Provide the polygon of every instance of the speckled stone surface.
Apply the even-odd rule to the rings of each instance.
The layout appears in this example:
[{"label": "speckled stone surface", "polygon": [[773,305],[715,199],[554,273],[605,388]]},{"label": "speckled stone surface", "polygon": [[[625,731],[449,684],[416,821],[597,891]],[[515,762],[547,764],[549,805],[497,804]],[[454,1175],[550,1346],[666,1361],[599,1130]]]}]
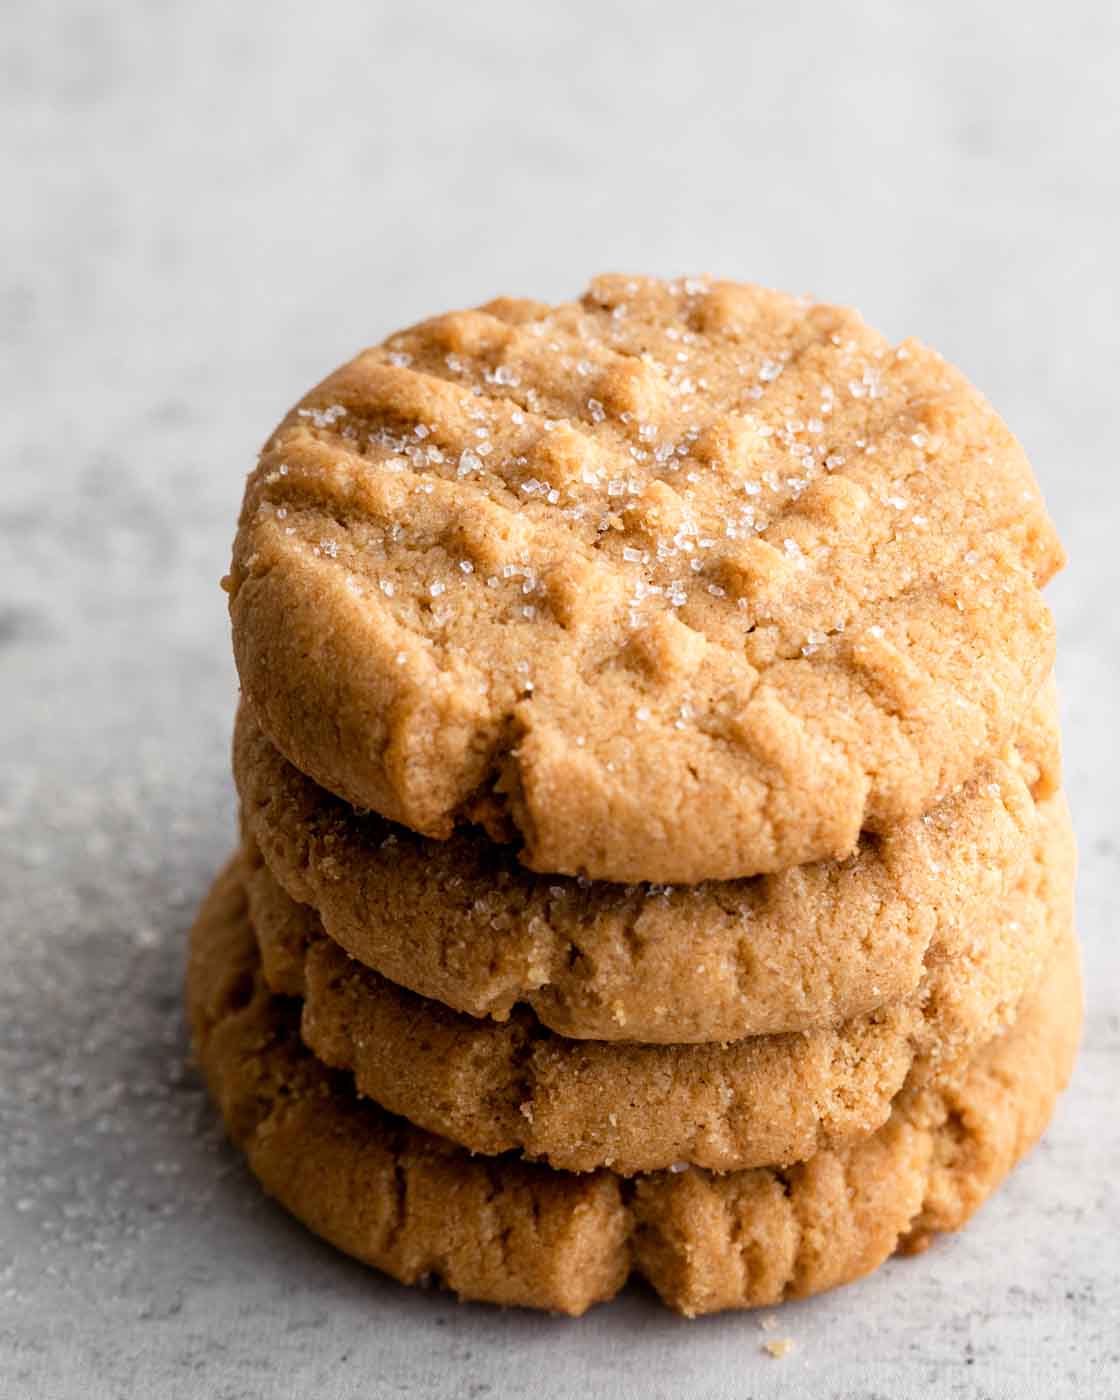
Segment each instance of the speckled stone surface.
[{"label": "speckled stone surface", "polygon": [[[57,3],[6,11],[1,48],[0,366],[5,402],[0,501],[0,1388],[2,1400],[395,1396],[674,1397],[1082,1397],[1120,1393],[1120,1137],[1115,1110],[1120,1053],[1112,884],[1120,877],[1115,719],[1120,691],[1115,259],[1120,187],[1114,155],[1120,19],[1105,5],[1050,11],[969,4],[846,7],[513,6]],[[1079,908],[1090,990],[1085,1048],[1074,1083],[1044,1144],[964,1234],[837,1294],[781,1310],[771,1331],[749,1316],[682,1324],[637,1290],[577,1323],[497,1311],[403,1290],[333,1254],[265,1202],[221,1139],[185,1057],[179,994],[185,926],[233,834],[227,743],[235,692],[220,579],[244,473],[260,437],[315,376],[391,326],[502,290],[563,297],[599,268],[720,272],[855,302],[877,326],[930,339],[985,388],[1028,445],[1073,560],[1051,593],[1060,627],[1069,791],[1083,847]],[[779,1361],[762,1344],[789,1337],[795,1346]]]}]

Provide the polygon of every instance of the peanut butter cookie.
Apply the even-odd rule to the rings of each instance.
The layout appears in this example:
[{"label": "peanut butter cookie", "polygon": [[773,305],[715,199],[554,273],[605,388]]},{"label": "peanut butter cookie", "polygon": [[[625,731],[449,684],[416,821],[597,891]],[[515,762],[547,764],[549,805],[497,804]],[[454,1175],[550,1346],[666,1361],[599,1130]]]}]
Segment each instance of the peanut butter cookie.
[{"label": "peanut butter cookie", "polygon": [[728,282],[601,277],[578,302],[553,307],[511,298],[429,320],[361,354],[308,394],[270,437],[248,482],[227,585],[240,681],[266,734],[298,768],[350,802],[441,840],[463,820],[482,820],[533,869],[624,882],[738,878],[851,854],[863,829],[881,832],[924,811],[1005,748],[1052,665],[1052,623],[1038,591],[1063,559],[1024,453],[987,401],[936,353],[911,340],[894,347],[851,311]]}]

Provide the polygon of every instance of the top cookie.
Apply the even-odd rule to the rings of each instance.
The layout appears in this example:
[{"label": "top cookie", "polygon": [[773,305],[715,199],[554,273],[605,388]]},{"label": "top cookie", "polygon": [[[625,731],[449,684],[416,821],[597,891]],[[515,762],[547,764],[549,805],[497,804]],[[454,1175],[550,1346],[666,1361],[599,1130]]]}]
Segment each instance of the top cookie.
[{"label": "top cookie", "polygon": [[609,880],[687,883],[767,872],[851,852],[861,828],[877,830],[922,811],[1007,743],[1051,665],[1053,630],[1038,589],[1062,563],[1061,551],[1022,450],[987,402],[935,353],[909,340],[895,349],[852,312],[733,283],[602,277],[573,305],[506,300],[425,322],[362,354],[324,381],[280,424],[249,479],[228,585],[241,684],[264,731],[297,767],[340,796],[430,836],[447,837],[458,821],[481,821],[495,837],[517,840],[529,868]]}]

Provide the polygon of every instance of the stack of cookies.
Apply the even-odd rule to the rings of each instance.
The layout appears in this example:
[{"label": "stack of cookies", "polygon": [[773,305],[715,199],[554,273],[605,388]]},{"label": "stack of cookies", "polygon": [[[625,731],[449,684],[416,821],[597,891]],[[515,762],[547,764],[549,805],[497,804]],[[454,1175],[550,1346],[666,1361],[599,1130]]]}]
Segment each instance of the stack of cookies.
[{"label": "stack of cookies", "polygon": [[770,1304],[844,1283],[964,1222],[1042,1132],[1072,1066],[1081,990],[1072,924],[1073,840],[1060,785],[1051,620],[1038,590],[1062,564],[1062,553],[1022,450],[987,402],[936,354],[914,341],[893,346],[850,311],[732,283],[601,277],[572,305],[503,299],[398,333],[328,377],[279,425],[248,481],[228,586],[242,696],[233,749],[243,838],[193,929],[188,998],[198,1057],[231,1134],[268,1192],[333,1244],[408,1283],[437,1279],[465,1297],[579,1313],[638,1274],[683,1314]]}]

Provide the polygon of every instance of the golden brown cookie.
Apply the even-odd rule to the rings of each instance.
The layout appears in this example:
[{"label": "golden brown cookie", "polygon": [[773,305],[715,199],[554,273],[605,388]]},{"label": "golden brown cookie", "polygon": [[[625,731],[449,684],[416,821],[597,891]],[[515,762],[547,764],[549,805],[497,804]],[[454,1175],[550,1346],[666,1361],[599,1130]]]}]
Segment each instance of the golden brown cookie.
[{"label": "golden brown cookie", "polygon": [[340,796],[432,837],[446,838],[463,818],[485,819],[493,834],[515,838],[530,868],[617,881],[732,879],[852,852],[862,828],[882,831],[923,811],[1007,745],[1052,663],[1051,620],[1038,592],[1063,558],[1023,451],[988,403],[942,358],[913,340],[894,348],[853,312],[734,283],[601,277],[579,302],[552,307],[509,299],[430,320],[364,352],[312,391],[270,437],[247,487],[228,585],[240,681],[265,732],[297,767]]},{"label": "golden brown cookie", "polygon": [[744,880],[687,887],[623,886],[530,874],[510,854],[475,831],[461,830],[445,843],[423,838],[373,815],[360,815],[295,770],[266,739],[243,706],[235,731],[234,762],[245,827],[292,898],[316,908],[328,933],[352,955],[398,984],[472,1015],[505,1016],[516,1002],[526,1002],[546,1026],[569,1037],[661,1043],[703,1042],[833,1025],[914,993],[928,962],[956,957],[1028,857],[1035,824],[1035,802],[1057,788],[1059,764],[1052,686],[1035,703],[1011,753],[983,770],[929,814],[862,841],[853,857]]},{"label": "golden brown cookie", "polygon": [[287,968],[272,983],[273,990],[303,995],[302,1037],[321,1062],[352,1072],[358,1091],[422,1127],[488,1156],[518,1150],[558,1168],[583,1172],[605,1166],[625,1175],[688,1163],[722,1171],[801,1161],[821,1149],[872,1132],[885,1121],[898,1090],[950,1067],[1007,1026],[1072,918],[1073,840],[1063,798],[1048,802],[1034,857],[1012,895],[999,902],[962,957],[932,966],[915,996],[830,1029],[750,1038],[727,1044],[656,1046],[568,1040],[547,1030],[524,1008],[502,1024],[474,1019],[405,991],[354,961],[322,931],[312,911],[295,906],[261,868],[251,883],[250,908],[269,979],[278,962],[303,960],[294,978]]},{"label": "golden brown cookie", "polygon": [[605,1171],[575,1176],[511,1158],[477,1158],[356,1098],[347,1076],[326,1070],[300,1043],[297,1004],[269,995],[262,979],[239,874],[231,867],[218,879],[192,931],[187,1000],[199,1061],[231,1136],[268,1192],[324,1239],[406,1283],[439,1280],[463,1297],[577,1313],[616,1293],[632,1270],[645,1276],[668,1305],[688,1315],[772,1304],[839,1285],[875,1268],[902,1243],[921,1243],[928,1231],[958,1228],[1040,1135],[1073,1062],[1080,1024],[1080,982],[1075,942],[1068,938],[1012,1030],[983,1050],[959,1080],[903,1095],[887,1123],[872,1136],[784,1171],[762,1168],[717,1177],[697,1168],[627,1180]]}]

